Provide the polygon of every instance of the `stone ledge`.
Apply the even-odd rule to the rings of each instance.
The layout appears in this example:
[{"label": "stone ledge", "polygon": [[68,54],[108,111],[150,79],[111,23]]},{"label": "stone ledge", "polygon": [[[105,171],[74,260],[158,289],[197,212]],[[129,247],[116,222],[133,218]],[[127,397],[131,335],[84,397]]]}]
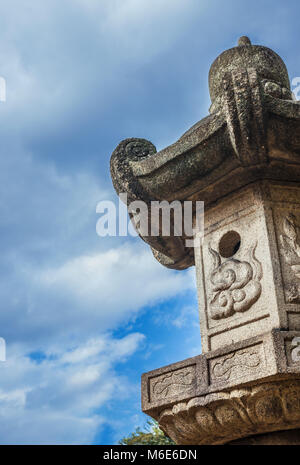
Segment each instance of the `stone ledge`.
[{"label": "stone ledge", "polygon": [[160,368],[142,375],[142,409],[146,414],[158,416],[162,410],[179,402],[188,401],[193,398],[236,387],[249,386],[269,380],[283,379],[300,375],[300,361],[294,363],[291,356],[291,342],[294,337],[300,337],[300,332],[293,332],[274,330],[273,331],[220,349]]}]

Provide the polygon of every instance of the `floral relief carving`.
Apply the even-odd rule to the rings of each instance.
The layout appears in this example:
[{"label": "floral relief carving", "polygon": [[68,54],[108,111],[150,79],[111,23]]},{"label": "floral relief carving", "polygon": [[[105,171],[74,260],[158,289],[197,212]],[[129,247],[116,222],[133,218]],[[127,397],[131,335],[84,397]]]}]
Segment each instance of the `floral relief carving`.
[{"label": "floral relief carving", "polygon": [[243,312],[249,309],[257,301],[261,294],[262,288],[260,282],[262,275],[262,268],[260,263],[255,256],[256,242],[249,250],[249,262],[243,261],[233,258],[229,258],[222,263],[220,254],[209,246],[209,251],[213,259],[213,268],[210,274],[211,290],[209,297],[210,314],[212,319],[220,319],[229,317],[233,315],[237,312]]},{"label": "floral relief carving", "polygon": [[295,278],[295,282],[289,283],[286,288],[287,301],[290,303],[300,303],[300,229],[296,223],[296,219],[295,214],[289,213],[283,222],[283,229],[284,233],[280,237],[284,257],[286,262],[289,266],[292,273]]}]

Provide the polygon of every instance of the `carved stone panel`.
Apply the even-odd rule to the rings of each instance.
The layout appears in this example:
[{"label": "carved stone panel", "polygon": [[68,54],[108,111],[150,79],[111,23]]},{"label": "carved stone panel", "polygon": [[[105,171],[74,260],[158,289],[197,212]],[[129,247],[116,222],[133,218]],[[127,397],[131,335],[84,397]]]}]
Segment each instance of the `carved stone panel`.
[{"label": "carved stone panel", "polygon": [[[300,187],[294,184],[280,183],[269,183],[269,188],[272,207],[274,227],[276,234],[276,239],[274,260],[275,264],[278,268],[278,275],[281,279],[280,288],[280,305],[281,311],[285,313],[288,321],[286,327],[290,330],[300,330],[299,306],[300,302]],[[279,262],[276,257],[276,253],[278,254]]]},{"label": "carved stone panel", "polygon": [[191,366],[187,367],[170,372],[150,379],[149,382],[149,393],[150,401],[155,401],[175,397],[181,395],[186,395],[193,391],[196,381],[196,364]]},{"label": "carved stone panel", "polygon": [[200,323],[203,353],[206,353],[258,335],[280,326],[280,319],[277,300],[275,275],[272,258],[269,233],[267,225],[265,205],[263,199],[263,191],[260,184],[250,186],[241,193],[224,200],[224,205],[214,208],[207,212],[205,220],[205,234],[201,251],[195,251],[200,313]]},{"label": "carved stone panel", "polygon": [[252,377],[262,371],[265,365],[265,357],[262,343],[250,347],[244,348],[240,350],[227,354],[224,356],[218,357],[209,361],[209,370],[211,383],[237,380],[241,378],[245,380],[250,376]]},{"label": "carved stone panel", "polygon": [[228,389],[234,388],[241,389],[271,379],[287,379],[288,376],[300,378],[300,331],[275,331],[211,352],[205,355],[201,355],[143,374],[142,379],[142,405],[143,411],[155,417],[162,409],[171,408],[174,404],[188,401],[198,396],[202,397],[208,395],[213,398],[217,397],[220,391],[228,392]]},{"label": "carved stone panel", "polygon": [[284,288],[287,303],[300,303],[300,219],[293,212],[289,212],[282,219],[282,228],[283,232],[280,236],[281,253],[287,266],[285,289]]},{"label": "carved stone panel", "polygon": [[213,266],[210,275],[210,280],[211,288],[209,298],[210,313],[212,319],[219,319],[226,318],[233,315],[237,312],[245,312],[257,301],[261,294],[261,286],[260,281],[262,277],[262,266],[255,256],[255,250],[257,243],[256,241],[249,249],[249,256],[248,261],[242,261],[235,258],[226,259],[222,263],[220,254],[209,246],[209,251],[213,260]]}]

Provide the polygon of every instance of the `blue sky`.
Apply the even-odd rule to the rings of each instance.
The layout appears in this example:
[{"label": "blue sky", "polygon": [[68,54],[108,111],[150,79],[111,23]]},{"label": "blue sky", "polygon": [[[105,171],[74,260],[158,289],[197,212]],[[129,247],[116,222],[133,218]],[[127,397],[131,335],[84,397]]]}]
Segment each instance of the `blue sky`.
[{"label": "blue sky", "polygon": [[165,269],[155,261],[147,245],[136,237],[99,238],[96,233],[96,205],[101,200],[117,200],[109,176],[109,158],[116,145],[125,137],[141,137],[151,140],[159,150],[178,139],[190,126],[207,115],[210,103],[207,80],[210,65],[220,52],[235,45],[240,35],[248,35],[254,43],[266,45],[275,50],[286,62],[291,78],[300,76],[299,43],[300,2],[296,1],[191,0],[13,0],[9,2],[0,1],[0,73],[7,81],[7,102],[0,102],[0,223],[1,229],[0,334],[7,342],[7,362],[0,362],[0,442],[6,444],[112,444],[147,421],[140,408],[140,373],[201,353],[194,270],[178,272]]}]

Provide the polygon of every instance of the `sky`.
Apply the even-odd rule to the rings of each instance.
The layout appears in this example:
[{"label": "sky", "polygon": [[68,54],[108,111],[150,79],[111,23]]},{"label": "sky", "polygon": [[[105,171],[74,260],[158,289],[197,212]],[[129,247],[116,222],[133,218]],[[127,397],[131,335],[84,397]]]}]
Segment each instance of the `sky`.
[{"label": "sky", "polygon": [[172,271],[162,267],[153,257],[147,244],[135,237],[99,237],[96,233],[96,204],[102,200],[118,201],[109,174],[110,155],[120,141],[128,137],[141,137],[152,141],[158,150],[174,142],[195,123],[207,115],[210,104],[207,79],[210,65],[222,51],[236,45],[239,36],[248,35],[253,43],[269,46],[285,60],[291,79],[300,76],[299,29],[300,1],[259,0],[81,0],[0,0],[0,76],[6,80],[6,102],[0,102],[0,336],[6,340],[6,362],[0,362],[0,443],[5,444],[114,444],[148,421],[140,407],[140,377],[142,373],[201,353],[201,344],[194,270]]}]

